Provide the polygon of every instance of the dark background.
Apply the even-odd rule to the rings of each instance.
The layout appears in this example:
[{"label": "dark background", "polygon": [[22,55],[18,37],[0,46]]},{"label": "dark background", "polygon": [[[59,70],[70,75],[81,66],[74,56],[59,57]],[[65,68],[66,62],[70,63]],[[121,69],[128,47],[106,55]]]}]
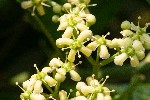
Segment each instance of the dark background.
[{"label": "dark background", "polygon": [[[0,0],[0,100],[19,100],[19,96],[21,92],[20,88],[15,85],[15,81],[19,81],[21,84],[25,80],[29,78],[32,74],[36,72],[35,68],[32,65],[37,64],[39,69],[45,66],[48,66],[48,62],[54,57],[58,57],[57,54],[49,41],[47,36],[42,32],[36,24],[36,20],[32,17],[28,11],[24,10],[20,7],[20,3],[14,0]],[[92,3],[98,5],[95,7],[89,7],[91,13],[95,15],[97,19],[96,24],[90,27],[94,34],[99,34],[101,35],[109,32],[112,34],[107,38],[121,37],[120,32],[121,30],[120,25],[122,21],[127,20],[133,22],[137,25],[138,20],[138,16],[141,16],[140,25],[144,27],[145,23],[150,22],[150,4],[145,0],[92,0],[91,4]],[[118,67],[114,70],[109,69],[107,68],[102,68],[103,76],[110,74],[110,83],[119,83],[116,87],[122,91],[128,84],[132,75],[132,67]],[[51,8],[45,8],[46,12],[49,14],[42,17],[39,17],[43,22],[55,40],[60,37],[62,32],[57,32],[56,30],[59,24],[59,23],[55,24],[51,22],[51,18],[54,14],[51,10]],[[143,90],[141,94],[143,93],[144,97],[135,98],[133,100],[148,100],[150,94],[144,95],[149,92],[149,88],[150,90],[149,78],[144,82],[147,85],[139,88]],[[82,71],[79,71],[81,75],[85,76],[90,73],[90,68],[84,67],[81,69],[87,70],[86,73],[82,73]],[[148,71],[144,71],[144,75],[149,75]],[[85,60],[84,66],[88,65]],[[115,66],[112,62],[110,66]],[[137,95],[135,92],[135,97],[137,97]],[[138,87],[136,92],[138,93]],[[147,30],[150,32],[150,29]]]}]

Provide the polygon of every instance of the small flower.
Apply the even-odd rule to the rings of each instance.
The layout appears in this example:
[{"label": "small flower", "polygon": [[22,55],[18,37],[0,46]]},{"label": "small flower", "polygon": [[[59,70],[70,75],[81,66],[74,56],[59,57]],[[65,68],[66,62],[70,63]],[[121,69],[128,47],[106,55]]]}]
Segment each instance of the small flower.
[{"label": "small flower", "polygon": [[34,93],[33,92],[30,96],[30,100],[46,100],[46,99],[43,95]]},{"label": "small flower", "polygon": [[124,61],[128,58],[128,55],[125,53],[123,53],[117,56],[115,56],[114,62],[117,66],[118,65],[122,66]]},{"label": "small flower", "polygon": [[101,45],[100,48],[100,53],[99,54],[100,58],[104,59],[108,59],[110,56],[110,55],[106,46],[107,45]]},{"label": "small flower", "polygon": [[37,94],[41,93],[42,91],[43,93],[42,82],[41,80],[37,80],[34,86],[34,88],[33,92]]},{"label": "small flower", "polygon": [[132,34],[134,33],[130,30],[124,30],[120,32],[122,35],[127,37],[128,36],[134,35]]},{"label": "small flower", "polygon": [[59,92],[59,96],[60,100],[67,100],[67,92],[63,90],[62,90],[60,91]]},{"label": "small flower", "polygon": [[134,56],[130,58],[130,63],[132,67],[135,67],[139,65],[139,61],[137,56],[135,54]]},{"label": "small flower", "polygon": [[132,28],[131,27],[131,23],[128,21],[123,21],[121,25],[121,28],[124,30]]},{"label": "small flower", "polygon": [[44,77],[44,81],[51,87],[55,86],[57,82],[56,80],[51,77],[47,75]]},{"label": "small flower", "polygon": [[54,58],[50,61],[49,66],[54,67],[60,67],[62,63],[62,61],[61,60],[57,58]]},{"label": "small flower", "polygon": [[55,74],[55,79],[60,82],[63,82],[66,78],[66,76],[62,74],[58,73]]},{"label": "small flower", "polygon": [[90,93],[94,93],[95,90],[93,86],[82,86],[81,88],[81,92],[86,96]]},{"label": "small flower", "polygon": [[72,80],[76,81],[80,81],[81,79],[80,75],[74,70],[72,70],[69,72]]}]

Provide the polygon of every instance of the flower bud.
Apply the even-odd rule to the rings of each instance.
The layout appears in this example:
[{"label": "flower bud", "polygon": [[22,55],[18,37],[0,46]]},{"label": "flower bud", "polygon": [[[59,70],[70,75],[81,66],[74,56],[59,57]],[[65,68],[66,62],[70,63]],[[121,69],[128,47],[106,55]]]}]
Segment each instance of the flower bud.
[{"label": "flower bud", "polygon": [[42,5],[38,5],[37,7],[36,5],[36,8],[38,12],[38,14],[42,16],[43,15],[45,15],[45,11]]},{"label": "flower bud", "polygon": [[24,1],[21,3],[21,7],[24,9],[27,9],[33,6],[33,5],[32,1]]},{"label": "flower bud", "polygon": [[76,81],[80,81],[81,79],[80,75],[74,70],[72,70],[69,72],[72,80]]},{"label": "flower bud", "polygon": [[80,50],[82,53],[88,57],[91,55],[92,52],[93,51],[88,48],[84,46],[82,46]]},{"label": "flower bud", "polygon": [[60,91],[59,92],[59,96],[60,100],[67,100],[67,92],[63,90],[62,90]]},{"label": "flower bud", "polygon": [[54,67],[60,67],[62,63],[60,59],[54,58],[50,61],[49,66]]},{"label": "flower bud", "polygon": [[62,68],[58,68],[60,69],[56,69],[57,72],[62,75],[66,75],[66,69]]},{"label": "flower bud", "polygon": [[70,3],[66,3],[63,5],[64,9],[69,10],[71,9],[71,4]]},{"label": "flower bud", "polygon": [[88,86],[83,82],[78,82],[76,86],[76,89],[80,91],[82,90],[80,89],[84,86]]},{"label": "flower bud", "polygon": [[71,38],[71,37],[73,34],[73,28],[71,27],[67,27],[63,35],[62,34],[62,38]]},{"label": "flower bud", "polygon": [[101,45],[100,49],[100,53],[99,54],[100,58],[104,59],[108,59],[110,56],[110,55],[106,46],[107,45]]},{"label": "flower bud", "polygon": [[123,53],[117,56],[115,56],[114,62],[117,66],[118,65],[122,66],[124,61],[128,58],[128,55],[125,53]]},{"label": "flower bud", "polygon": [[141,60],[145,57],[145,52],[143,51],[136,51],[136,55],[140,61]]},{"label": "flower bud", "polygon": [[42,91],[43,93],[42,82],[41,80],[37,80],[34,86],[34,88],[33,92],[37,94],[41,93]]},{"label": "flower bud", "polygon": [[56,22],[57,24],[59,17],[58,15],[54,15],[53,17],[52,15],[52,20],[55,24]]},{"label": "flower bud", "polygon": [[90,24],[92,25],[95,24],[96,20],[95,16],[91,14],[86,14],[86,21]]},{"label": "flower bud", "polygon": [[96,99],[97,100],[106,100],[104,98],[104,94],[100,93],[98,93]]},{"label": "flower bud", "polygon": [[77,39],[78,41],[82,42],[88,39],[89,37],[89,40],[92,36],[93,35],[91,30],[85,30],[81,32]]},{"label": "flower bud", "polygon": [[134,33],[130,30],[124,30],[120,32],[123,36],[129,36],[133,34]]},{"label": "flower bud", "polygon": [[124,30],[132,28],[131,27],[131,26],[130,22],[126,20],[127,21],[123,21],[121,25],[121,28]]},{"label": "flower bud", "polygon": [[76,50],[71,49],[69,53],[67,58],[70,62],[74,62],[75,60],[75,56],[77,52]]},{"label": "flower bud", "polygon": [[55,4],[53,7],[53,12],[58,13],[58,14],[61,13],[61,9],[62,9],[60,5],[59,4]]},{"label": "flower bud", "polygon": [[68,26],[68,23],[67,22],[64,22],[60,23],[60,24],[57,30],[57,31],[61,30],[65,30]]},{"label": "flower bud", "polygon": [[63,82],[65,80],[66,76],[59,73],[56,73],[55,75],[55,79],[60,82]]},{"label": "flower bud", "polygon": [[110,95],[106,95],[105,97],[104,95],[104,100],[112,100],[111,96]]},{"label": "flower bud", "polygon": [[95,90],[93,86],[82,86],[81,88],[81,92],[86,96],[90,93],[93,93]]},{"label": "flower bud", "polygon": [[46,73],[51,73],[52,72],[52,68],[50,67],[44,67],[41,72]]},{"label": "flower bud", "polygon": [[84,24],[80,23],[79,22],[76,26],[78,30],[82,31],[81,32],[85,30],[88,30],[90,28],[88,27]]},{"label": "flower bud", "polygon": [[134,40],[133,43],[132,47],[137,51],[142,51],[140,50],[144,51],[145,50],[142,44],[139,40]]},{"label": "flower bud", "polygon": [[130,58],[130,63],[132,67],[135,67],[139,65],[139,61],[136,55],[134,55],[134,56]]},{"label": "flower bud", "polygon": [[75,97],[76,98],[72,100],[88,100],[86,97],[82,96],[79,96]]},{"label": "flower bud", "polygon": [[47,76],[44,77],[44,81],[51,87],[56,85],[57,81],[51,77],[47,75]]},{"label": "flower bud", "polygon": [[94,42],[89,43],[86,47],[92,50],[93,51],[95,51],[98,45],[97,45],[96,41],[92,41]]},{"label": "flower bud", "polygon": [[58,48],[62,48],[69,45],[73,42],[73,40],[68,38],[60,38],[56,40],[56,44]]},{"label": "flower bud", "polygon": [[43,95],[39,94],[32,93],[30,96],[30,100],[46,100],[46,99]]}]

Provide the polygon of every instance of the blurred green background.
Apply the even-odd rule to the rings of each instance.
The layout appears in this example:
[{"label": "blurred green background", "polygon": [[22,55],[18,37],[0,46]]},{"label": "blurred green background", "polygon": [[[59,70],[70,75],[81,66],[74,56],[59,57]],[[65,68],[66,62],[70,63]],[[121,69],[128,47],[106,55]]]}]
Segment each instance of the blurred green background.
[{"label": "blurred green background", "polygon": [[[0,100],[19,100],[19,96],[22,91],[15,85],[16,80],[21,83],[29,78],[32,74],[36,73],[35,69],[32,65],[37,64],[38,68],[40,69],[45,66],[48,66],[49,61],[54,57],[58,57],[58,55],[51,43],[50,44],[49,34],[46,34],[42,31],[47,31],[55,40],[60,37],[63,31],[59,32],[56,31],[57,27],[58,27],[59,23],[55,24],[51,22],[51,17],[55,14],[51,10],[51,8],[45,8],[47,15],[43,16],[32,17],[28,11],[24,10],[20,7],[20,3],[14,0],[0,0]],[[150,0],[140,0],[92,0],[91,4],[97,4],[97,6],[89,8],[91,13],[95,15],[97,19],[96,24],[90,27],[94,34],[101,34],[99,35],[106,34],[108,31],[112,34],[106,38],[111,39],[115,37],[121,37],[120,32],[121,30],[120,25],[122,21],[127,20],[133,22],[137,25],[138,20],[138,16],[141,16],[140,25],[144,27],[145,23],[150,22]],[[133,95],[132,93],[132,98],[126,98],[123,100],[150,100],[150,77],[149,71],[150,69],[149,64],[145,64],[146,67],[139,71],[140,76],[142,74],[145,80],[141,82],[137,87],[132,87],[132,85],[138,85],[134,83],[136,79],[133,79],[134,73],[137,69],[130,67],[127,61],[125,67],[116,67],[113,62],[107,66],[102,68],[100,72],[101,77],[105,77],[106,75],[110,75],[110,79],[107,82],[110,87],[118,90],[113,95],[123,92],[125,89],[128,93],[132,92],[127,91],[126,88],[131,86],[132,90],[134,90]],[[91,75],[91,69],[87,61],[83,57],[83,64],[81,70],[78,71],[84,79],[86,75]],[[40,28],[39,20],[42,21],[45,26],[45,29]],[[133,84],[128,85],[130,81],[134,81]],[[59,3],[63,3],[64,0],[60,0]],[[150,28],[148,28],[148,32],[150,33]],[[86,70],[85,74],[82,70]],[[68,84],[66,83],[64,86]]]}]

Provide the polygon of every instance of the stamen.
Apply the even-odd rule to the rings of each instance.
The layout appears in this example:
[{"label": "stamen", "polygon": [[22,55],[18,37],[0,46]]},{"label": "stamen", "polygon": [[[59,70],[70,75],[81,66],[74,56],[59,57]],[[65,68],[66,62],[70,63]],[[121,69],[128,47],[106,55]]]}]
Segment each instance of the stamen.
[{"label": "stamen", "polygon": [[40,72],[39,69],[38,69],[36,64],[34,64],[35,69],[36,68],[38,74]]},{"label": "stamen", "polygon": [[89,4],[91,5],[86,5],[90,7],[91,6],[97,6],[97,4]]},{"label": "stamen", "polygon": [[104,85],[104,84],[109,77],[110,76],[106,76],[105,80],[103,81],[102,85]]},{"label": "stamen", "polygon": [[79,52],[80,51],[77,51],[78,57],[79,58],[81,58],[81,56]]},{"label": "stamen", "polygon": [[33,6],[33,9],[31,15],[34,16],[36,14],[34,13],[35,11],[36,6]]},{"label": "stamen", "polygon": [[108,32],[104,37],[106,38],[109,34],[110,36],[110,32]]},{"label": "stamen", "polygon": [[41,5],[48,7],[52,7],[51,6],[45,3],[41,2]]},{"label": "stamen", "polygon": [[17,81],[16,84],[24,93],[25,91],[18,83]]}]

